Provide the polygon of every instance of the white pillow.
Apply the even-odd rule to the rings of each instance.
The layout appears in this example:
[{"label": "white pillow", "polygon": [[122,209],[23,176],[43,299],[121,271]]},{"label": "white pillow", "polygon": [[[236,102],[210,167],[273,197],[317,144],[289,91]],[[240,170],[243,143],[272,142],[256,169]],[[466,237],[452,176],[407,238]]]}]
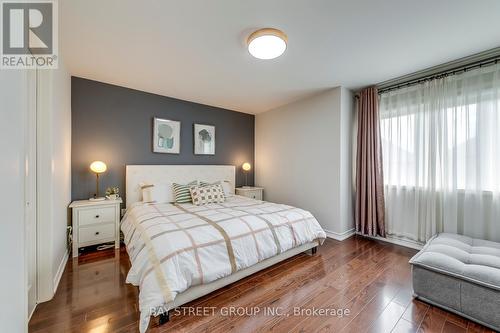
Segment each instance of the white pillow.
[{"label": "white pillow", "polygon": [[202,186],[211,185],[216,185],[220,184],[222,186],[224,193],[224,194],[226,197],[232,194],[233,190],[231,185],[229,181],[228,181],[222,180],[224,181],[219,181],[212,183],[207,182],[203,181],[200,181],[200,185]]},{"label": "white pillow", "polygon": [[167,203],[174,202],[174,196],[172,188],[172,184],[162,183],[140,183],[142,194],[143,202],[150,203],[154,202],[159,203]]}]

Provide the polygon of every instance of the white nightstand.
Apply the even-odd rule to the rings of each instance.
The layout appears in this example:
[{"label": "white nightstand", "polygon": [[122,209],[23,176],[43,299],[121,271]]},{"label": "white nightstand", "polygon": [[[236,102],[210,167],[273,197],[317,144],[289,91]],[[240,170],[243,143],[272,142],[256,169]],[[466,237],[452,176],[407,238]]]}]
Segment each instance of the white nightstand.
[{"label": "white nightstand", "polygon": [[254,199],[259,200],[263,200],[263,192],[264,188],[260,187],[240,187],[235,189],[237,195],[243,196]]},{"label": "white nightstand", "polygon": [[115,248],[120,248],[120,232],[119,228],[120,218],[120,205],[122,202],[121,198],[114,200],[93,201],[85,200],[73,201],[69,206],[72,210],[73,248],[73,257],[77,257],[79,247],[88,246],[115,241]]}]

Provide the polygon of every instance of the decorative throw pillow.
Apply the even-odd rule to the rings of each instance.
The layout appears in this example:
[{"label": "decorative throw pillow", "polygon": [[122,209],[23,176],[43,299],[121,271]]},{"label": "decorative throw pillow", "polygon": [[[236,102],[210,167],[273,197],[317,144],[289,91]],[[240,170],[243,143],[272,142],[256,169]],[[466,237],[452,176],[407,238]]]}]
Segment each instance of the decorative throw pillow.
[{"label": "decorative throw pillow", "polygon": [[142,201],[146,203],[162,203],[173,202],[174,198],[171,184],[151,183],[140,183],[142,194]]},{"label": "decorative throw pillow", "polygon": [[222,185],[218,184],[213,185],[199,186],[192,186],[190,189],[193,205],[203,205],[211,203],[221,203],[225,201],[224,191],[223,190]]},{"label": "decorative throw pillow", "polygon": [[174,192],[175,200],[176,203],[191,203],[192,201],[190,190],[190,186],[195,186],[199,183],[197,181],[193,181],[185,185],[173,183],[172,186]]},{"label": "decorative throw pillow", "polygon": [[223,181],[218,181],[213,183],[209,183],[204,181],[200,181],[200,185],[202,186],[213,185],[221,185],[223,189],[224,193],[224,194],[226,197],[230,195],[232,192],[232,187],[230,182],[225,180]]},{"label": "decorative throw pillow", "polygon": [[150,203],[157,201],[154,198],[154,193],[155,186],[154,184],[140,183],[140,187],[141,189],[143,202]]}]

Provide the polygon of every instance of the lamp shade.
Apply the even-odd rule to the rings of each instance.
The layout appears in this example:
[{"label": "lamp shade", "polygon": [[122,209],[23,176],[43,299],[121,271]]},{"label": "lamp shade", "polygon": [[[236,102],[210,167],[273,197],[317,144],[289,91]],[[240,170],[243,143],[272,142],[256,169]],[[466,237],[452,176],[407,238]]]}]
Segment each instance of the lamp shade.
[{"label": "lamp shade", "polygon": [[245,171],[247,171],[251,170],[251,166],[250,163],[246,162],[242,165],[242,169]]},{"label": "lamp shade", "polygon": [[90,166],[90,170],[94,172],[95,173],[102,173],[106,171],[107,169],[107,167],[105,163],[101,161],[93,161]]}]

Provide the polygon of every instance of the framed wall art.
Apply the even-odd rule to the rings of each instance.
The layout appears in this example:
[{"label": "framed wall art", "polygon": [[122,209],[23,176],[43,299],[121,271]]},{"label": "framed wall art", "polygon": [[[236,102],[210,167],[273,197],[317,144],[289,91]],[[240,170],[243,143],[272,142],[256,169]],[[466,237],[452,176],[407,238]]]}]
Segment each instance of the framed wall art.
[{"label": "framed wall art", "polygon": [[215,155],[215,126],[202,124],[194,124],[194,136],[193,140],[194,144],[194,155]]},{"label": "framed wall art", "polygon": [[163,119],[155,117],[153,127],[153,152],[159,153],[163,153],[180,154],[180,133],[181,123],[178,121]]}]

